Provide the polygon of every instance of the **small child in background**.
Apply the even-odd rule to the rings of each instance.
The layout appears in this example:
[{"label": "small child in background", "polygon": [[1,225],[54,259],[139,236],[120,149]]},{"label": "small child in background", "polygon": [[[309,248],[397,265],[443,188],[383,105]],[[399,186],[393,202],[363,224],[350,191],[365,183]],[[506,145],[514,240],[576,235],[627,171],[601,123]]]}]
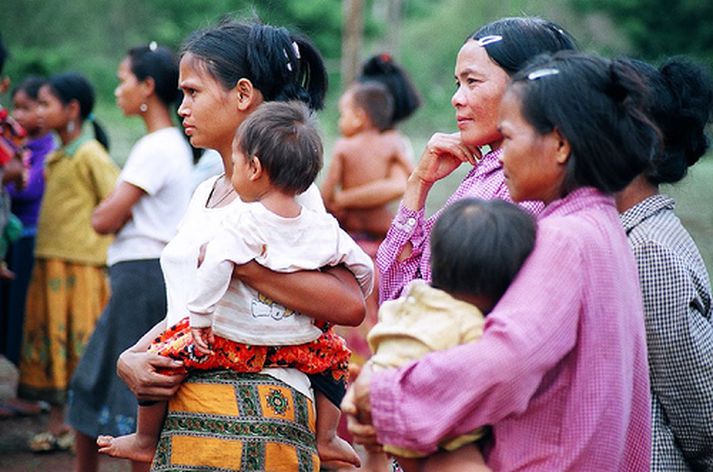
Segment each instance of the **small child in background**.
[{"label": "small child in background", "polygon": [[[317,447],[323,465],[359,466],[359,459],[352,447],[335,434],[340,415],[339,405],[346,390],[347,364],[351,354],[344,342],[326,323],[318,322],[268,299],[252,288],[231,277],[234,266],[253,260],[276,272],[291,272],[344,264],[353,272],[366,297],[373,287],[373,265],[371,260],[343,230],[331,215],[302,207],[294,198],[312,184],[322,166],[322,145],[314,120],[305,105],[298,102],[267,102],[250,115],[239,128],[233,143],[233,187],[246,205],[223,222],[223,230],[204,247],[194,293],[188,305],[190,316],[161,335],[149,350],[184,362],[188,369],[229,369],[241,372],[258,372],[267,367],[295,368],[309,375],[316,394],[317,424]],[[115,438],[101,436],[98,440],[100,452],[146,462],[154,455],[167,405],[163,402],[139,407],[137,434]]]},{"label": "small child in background", "polygon": [[[367,336],[373,354],[368,363],[377,369],[396,368],[436,350],[442,350],[478,340],[483,334],[484,316],[491,311],[513,280],[534,247],[536,228],[533,218],[519,207],[502,200],[462,199],[450,205],[439,218],[433,229],[431,239],[431,256],[432,282],[430,286],[422,280],[414,280],[406,288],[401,298],[383,303],[379,310],[379,321]],[[485,467],[480,451],[473,443],[485,434],[482,429],[466,435],[445,439],[441,445],[442,450],[450,451],[446,462],[435,464],[429,459],[427,470],[474,470],[475,466]],[[425,461],[421,453],[386,444],[384,450],[395,457],[404,471],[423,470]]]},{"label": "small child in background", "polygon": [[[18,174],[18,178],[14,180],[18,186],[24,185],[23,176],[25,175],[23,161],[27,136],[26,131],[10,115],[7,109],[0,105],[0,180],[3,184],[7,181],[6,173]],[[11,280],[15,278],[15,274],[8,268],[5,258],[10,244],[20,238],[22,231],[22,224],[11,212],[10,196],[2,184],[0,186],[0,279]],[[2,75],[8,52],[0,37],[0,95],[4,94],[10,86],[10,78]]]},{"label": "small child in background", "polygon": [[[336,142],[331,163],[322,186],[322,193],[327,209],[335,215],[344,229],[356,237],[380,241],[385,236],[393,218],[393,213],[384,202],[372,204],[367,200],[361,202],[357,208],[345,208],[339,200],[338,188],[342,191],[354,190],[367,184],[386,179],[396,171],[400,171],[407,176],[412,171],[412,163],[405,153],[402,140],[394,133],[384,133],[391,128],[394,101],[388,89],[381,83],[373,81],[355,83],[341,97],[339,103],[339,127],[343,137]],[[399,198],[403,192],[403,188],[394,190],[393,199]],[[373,195],[378,201],[383,195]]]}]

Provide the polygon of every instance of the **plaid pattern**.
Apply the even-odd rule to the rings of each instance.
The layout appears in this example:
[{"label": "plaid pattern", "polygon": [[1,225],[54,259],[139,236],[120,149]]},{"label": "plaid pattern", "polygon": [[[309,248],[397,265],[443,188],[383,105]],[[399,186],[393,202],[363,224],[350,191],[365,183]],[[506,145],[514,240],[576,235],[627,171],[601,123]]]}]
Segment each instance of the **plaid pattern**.
[{"label": "plaid pattern", "polygon": [[[449,198],[441,210],[426,220],[424,209],[413,211],[401,205],[386,236],[377,253],[376,260],[379,276],[379,302],[399,298],[404,287],[412,280],[421,278],[429,283],[431,279],[430,260],[430,234],[433,227],[443,209],[454,202],[464,198],[479,198],[488,200],[497,198],[512,202],[505,181],[500,160],[501,150],[496,150],[485,155],[475,167],[469,172],[456,190]],[[540,202],[526,202],[521,204],[529,213],[538,214],[544,207]],[[409,241],[413,247],[411,257],[399,262],[398,257],[404,247]]]},{"label": "plaid pattern", "polygon": [[644,302],[652,397],[652,470],[664,471],[713,470],[713,334],[711,292],[709,276],[697,247],[674,213],[674,200],[664,195],[655,195],[641,202],[624,213],[621,217],[637,261]]}]

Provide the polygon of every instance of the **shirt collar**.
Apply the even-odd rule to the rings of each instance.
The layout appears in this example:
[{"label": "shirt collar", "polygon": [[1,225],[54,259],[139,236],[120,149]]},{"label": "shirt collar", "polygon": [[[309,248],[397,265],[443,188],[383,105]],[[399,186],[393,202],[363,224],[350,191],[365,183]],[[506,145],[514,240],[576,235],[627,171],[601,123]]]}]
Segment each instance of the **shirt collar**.
[{"label": "shirt collar", "polygon": [[673,210],[675,206],[674,200],[665,194],[657,194],[647,198],[630,208],[620,215],[621,220],[627,234],[634,228],[655,214],[663,210]]},{"label": "shirt collar", "polygon": [[475,166],[468,173],[467,177],[470,177],[476,174],[481,175],[486,174],[498,169],[502,168],[502,163],[500,159],[502,154],[502,149],[497,149],[497,150],[488,152],[481,158],[477,161]]},{"label": "shirt collar", "polygon": [[84,125],[82,129],[82,133],[74,140],[69,143],[61,149],[63,154],[68,157],[73,157],[77,150],[86,142],[93,138],[92,137],[89,132],[88,126]]},{"label": "shirt collar", "polygon": [[547,205],[537,218],[541,219],[548,216],[558,215],[560,216],[578,212],[579,211],[597,206],[609,206],[614,207],[615,205],[613,196],[606,194],[593,187],[582,187],[571,192],[563,198],[554,201]]}]

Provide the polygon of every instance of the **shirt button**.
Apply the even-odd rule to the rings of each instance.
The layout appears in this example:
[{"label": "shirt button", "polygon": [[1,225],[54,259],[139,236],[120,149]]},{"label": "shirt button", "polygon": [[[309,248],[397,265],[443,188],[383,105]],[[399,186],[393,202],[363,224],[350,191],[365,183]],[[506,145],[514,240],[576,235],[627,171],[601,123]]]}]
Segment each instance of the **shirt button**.
[{"label": "shirt button", "polygon": [[410,226],[414,226],[416,223],[416,219],[412,217],[411,217],[407,219],[406,223]]}]

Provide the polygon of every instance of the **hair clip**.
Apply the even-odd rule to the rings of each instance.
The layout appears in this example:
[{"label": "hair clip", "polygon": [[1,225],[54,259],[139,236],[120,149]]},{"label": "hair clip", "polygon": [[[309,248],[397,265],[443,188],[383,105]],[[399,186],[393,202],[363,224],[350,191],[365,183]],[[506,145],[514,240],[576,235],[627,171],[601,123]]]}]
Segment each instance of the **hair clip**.
[{"label": "hair clip", "polygon": [[382,62],[387,63],[392,61],[392,58],[390,54],[386,53],[383,53],[379,55],[379,57]]},{"label": "hair clip", "polygon": [[153,52],[154,52],[157,50],[158,46],[157,42],[155,41],[151,41],[148,46],[149,50]]},{"label": "hair clip", "polygon": [[483,47],[490,44],[498,42],[503,40],[503,37],[499,35],[488,35],[476,40],[477,44]]},{"label": "hair clip", "polygon": [[542,68],[529,73],[527,76],[528,80],[533,81],[547,76],[560,74],[560,71],[555,68]]},{"label": "hair clip", "polygon": [[298,45],[294,40],[292,43],[292,46],[296,57],[298,60],[302,58],[301,57]]}]

